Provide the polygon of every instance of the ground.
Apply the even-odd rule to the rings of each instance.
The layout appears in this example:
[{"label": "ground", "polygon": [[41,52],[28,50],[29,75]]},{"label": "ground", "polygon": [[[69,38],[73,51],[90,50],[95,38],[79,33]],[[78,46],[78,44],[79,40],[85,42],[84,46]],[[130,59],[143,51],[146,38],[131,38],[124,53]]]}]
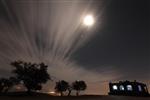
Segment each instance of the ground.
[{"label": "ground", "polygon": [[66,97],[68,96],[63,97],[57,96],[52,96],[44,94],[40,94],[28,95],[24,95],[20,94],[22,95],[8,95],[6,96],[2,95],[0,96],[0,100],[34,100],[32,99],[37,100],[150,100],[150,97],[137,97],[121,96],[102,96],[104,95],[99,96],[95,96],[91,95],[90,97],[90,95],[86,96],[80,96],[76,97],[78,96],[74,96]]}]

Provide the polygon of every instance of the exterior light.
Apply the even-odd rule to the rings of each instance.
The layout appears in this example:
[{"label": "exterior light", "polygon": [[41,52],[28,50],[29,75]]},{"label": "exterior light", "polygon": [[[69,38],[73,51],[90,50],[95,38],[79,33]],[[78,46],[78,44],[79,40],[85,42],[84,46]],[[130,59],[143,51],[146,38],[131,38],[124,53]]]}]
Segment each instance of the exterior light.
[{"label": "exterior light", "polygon": [[117,85],[113,85],[113,90],[118,90],[118,89]]},{"label": "exterior light", "polygon": [[121,91],[124,91],[125,90],[123,85],[121,85],[120,88]]},{"label": "exterior light", "polygon": [[131,85],[127,85],[127,89],[128,91],[132,91],[133,90]]},{"label": "exterior light", "polygon": [[138,88],[141,93],[142,89],[140,85],[138,85]]}]

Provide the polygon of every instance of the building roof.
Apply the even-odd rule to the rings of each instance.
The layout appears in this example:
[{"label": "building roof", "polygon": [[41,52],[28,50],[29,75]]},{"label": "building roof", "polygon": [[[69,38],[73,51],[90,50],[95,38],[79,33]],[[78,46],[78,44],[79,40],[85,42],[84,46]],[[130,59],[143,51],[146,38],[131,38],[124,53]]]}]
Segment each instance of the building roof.
[{"label": "building roof", "polygon": [[139,82],[135,81],[137,80],[133,81],[129,81],[125,80],[127,81],[121,81],[112,83],[112,82],[110,83],[115,84],[134,84],[146,86],[146,84]]}]

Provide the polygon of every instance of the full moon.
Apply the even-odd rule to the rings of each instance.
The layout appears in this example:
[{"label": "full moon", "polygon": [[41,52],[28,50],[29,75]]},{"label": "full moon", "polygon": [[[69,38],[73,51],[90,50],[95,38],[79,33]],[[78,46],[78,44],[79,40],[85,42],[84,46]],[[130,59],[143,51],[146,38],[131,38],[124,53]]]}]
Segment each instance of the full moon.
[{"label": "full moon", "polygon": [[92,26],[94,23],[94,19],[92,15],[88,15],[86,16],[85,16],[83,20],[83,24],[87,26]]}]

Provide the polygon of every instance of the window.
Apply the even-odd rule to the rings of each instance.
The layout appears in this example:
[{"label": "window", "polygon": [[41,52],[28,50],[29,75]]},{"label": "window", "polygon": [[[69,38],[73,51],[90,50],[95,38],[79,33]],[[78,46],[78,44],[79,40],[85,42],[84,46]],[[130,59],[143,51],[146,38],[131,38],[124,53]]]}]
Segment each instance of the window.
[{"label": "window", "polygon": [[132,91],[132,86],[131,85],[127,85],[127,89],[128,91]]},{"label": "window", "polygon": [[140,91],[142,91],[141,85],[138,85],[139,92]]},{"label": "window", "polygon": [[122,85],[120,85],[120,90],[123,91],[124,91],[124,86]]},{"label": "window", "polygon": [[118,89],[117,85],[113,85],[113,90],[117,90]]}]

